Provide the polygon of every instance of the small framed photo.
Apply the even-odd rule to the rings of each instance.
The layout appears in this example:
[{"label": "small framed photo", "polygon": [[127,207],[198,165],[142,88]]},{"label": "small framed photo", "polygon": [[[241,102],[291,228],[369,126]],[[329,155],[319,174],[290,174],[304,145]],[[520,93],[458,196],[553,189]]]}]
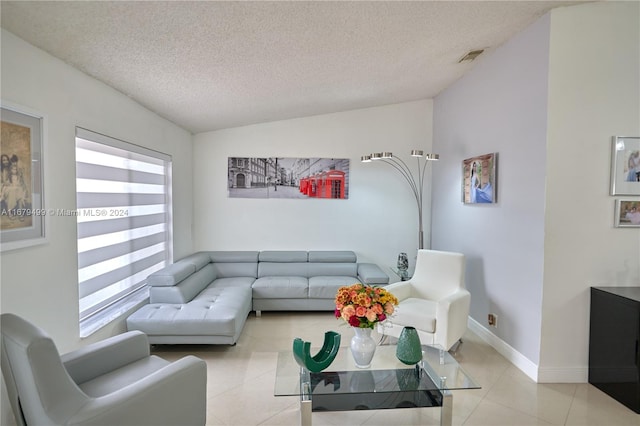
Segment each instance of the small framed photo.
[{"label": "small framed photo", "polygon": [[615,206],[615,227],[635,227],[640,228],[640,201],[634,200],[621,200],[617,199]]},{"label": "small framed photo", "polygon": [[46,212],[44,203],[43,182],[43,140],[45,132],[43,115],[20,106],[2,102],[0,113],[1,146],[0,153],[0,252],[44,243]]},{"label": "small framed photo", "polygon": [[611,188],[611,195],[640,195],[640,137],[630,137],[614,136],[612,141]]},{"label": "small framed photo", "polygon": [[474,157],[463,160],[462,165],[462,201],[466,204],[489,203],[496,203],[496,188],[497,178],[496,173],[497,153],[491,153]]}]

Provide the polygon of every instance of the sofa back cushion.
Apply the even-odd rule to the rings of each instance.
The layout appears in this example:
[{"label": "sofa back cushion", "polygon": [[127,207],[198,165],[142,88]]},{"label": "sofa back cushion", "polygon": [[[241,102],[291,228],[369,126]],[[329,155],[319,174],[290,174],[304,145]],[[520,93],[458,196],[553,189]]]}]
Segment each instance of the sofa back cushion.
[{"label": "sofa back cushion", "polygon": [[308,277],[308,262],[307,264],[308,255],[306,251],[263,251],[259,253],[258,278],[266,277],[291,276]]},{"label": "sofa back cushion", "polygon": [[308,263],[308,277],[325,276],[344,276],[357,277],[357,263]]},{"label": "sofa back cushion", "polygon": [[197,271],[208,265],[211,261],[210,255],[206,252],[197,252],[182,259],[178,262],[185,263],[193,263]]},{"label": "sofa back cushion", "polygon": [[249,277],[256,278],[258,273],[258,256],[259,252],[255,251],[213,251],[208,253],[215,269],[216,273],[216,278]]},{"label": "sofa back cushion", "polygon": [[152,287],[161,286],[172,286],[176,285],[191,275],[195,272],[200,270],[211,263],[211,257],[206,252],[198,252],[181,259],[172,264],[165,267],[151,274],[147,278],[147,284]]},{"label": "sofa back cushion", "polygon": [[171,286],[150,286],[150,303],[186,303],[190,301],[210,284],[216,277],[216,271],[213,264],[211,263],[190,275],[175,285]]},{"label": "sofa back cushion", "polygon": [[306,263],[308,260],[308,253],[305,251],[263,251],[259,253],[259,261],[262,262],[290,263]]},{"label": "sofa back cushion", "polygon": [[259,251],[210,251],[208,252],[203,252],[208,255],[211,262],[218,263],[257,263],[258,259]]},{"label": "sofa back cushion", "polygon": [[289,263],[273,262],[260,262],[258,265],[258,278],[267,277],[297,276],[300,277],[308,277],[308,268],[309,264],[306,262],[293,262]]},{"label": "sofa back cushion", "polygon": [[147,285],[154,287],[168,287],[176,285],[191,275],[196,271],[195,265],[191,263],[184,263],[178,262],[167,266],[151,274],[147,278]]},{"label": "sofa back cushion", "polygon": [[357,257],[355,252],[351,251],[308,251],[308,262],[334,263],[357,263]]}]

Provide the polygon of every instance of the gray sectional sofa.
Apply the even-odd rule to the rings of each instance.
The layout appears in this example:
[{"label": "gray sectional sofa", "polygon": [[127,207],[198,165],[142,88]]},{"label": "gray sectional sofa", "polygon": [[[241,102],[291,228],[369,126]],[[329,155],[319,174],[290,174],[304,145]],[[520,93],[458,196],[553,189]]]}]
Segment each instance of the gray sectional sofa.
[{"label": "gray sectional sofa", "polygon": [[259,316],[262,311],[289,311],[322,310],[333,311],[335,294],[339,287],[359,282],[371,285],[387,285],[390,279],[377,265],[370,263],[358,263],[356,254],[351,251],[209,251],[195,253],[172,264],[150,275],[147,280],[150,292],[150,302],[127,318],[128,330],[140,330],[148,335],[150,344],[235,344],[239,337],[247,317],[252,310]]}]

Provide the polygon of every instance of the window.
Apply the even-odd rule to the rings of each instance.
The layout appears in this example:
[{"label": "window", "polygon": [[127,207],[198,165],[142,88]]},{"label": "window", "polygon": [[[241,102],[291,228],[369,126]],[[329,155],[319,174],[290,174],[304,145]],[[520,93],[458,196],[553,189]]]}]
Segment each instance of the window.
[{"label": "window", "polygon": [[81,128],[76,128],[77,246],[78,260],[80,335],[84,338],[148,298],[146,276],[172,262],[171,181],[171,160],[170,156],[89,131]]}]

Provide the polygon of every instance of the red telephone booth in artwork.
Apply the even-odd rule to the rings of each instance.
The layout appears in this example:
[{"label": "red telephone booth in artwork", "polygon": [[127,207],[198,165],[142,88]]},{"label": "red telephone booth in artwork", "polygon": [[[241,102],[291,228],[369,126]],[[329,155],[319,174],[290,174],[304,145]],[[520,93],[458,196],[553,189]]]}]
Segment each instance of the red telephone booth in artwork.
[{"label": "red telephone booth in artwork", "polygon": [[323,198],[345,199],[345,173],[338,170],[330,170],[323,173],[322,178],[321,193],[317,196]]},{"label": "red telephone booth in artwork", "polygon": [[301,178],[299,184],[299,191],[304,194],[306,195],[307,193],[309,183],[308,178]]},{"label": "red telephone booth in artwork", "polygon": [[309,184],[307,192],[307,195],[311,197],[317,197],[317,193],[319,177],[317,175],[313,175],[308,178],[309,180]]},{"label": "red telephone booth in artwork", "polygon": [[325,198],[325,193],[324,189],[325,181],[325,176],[326,172],[321,172],[316,175],[316,195],[314,195],[318,198]]}]

